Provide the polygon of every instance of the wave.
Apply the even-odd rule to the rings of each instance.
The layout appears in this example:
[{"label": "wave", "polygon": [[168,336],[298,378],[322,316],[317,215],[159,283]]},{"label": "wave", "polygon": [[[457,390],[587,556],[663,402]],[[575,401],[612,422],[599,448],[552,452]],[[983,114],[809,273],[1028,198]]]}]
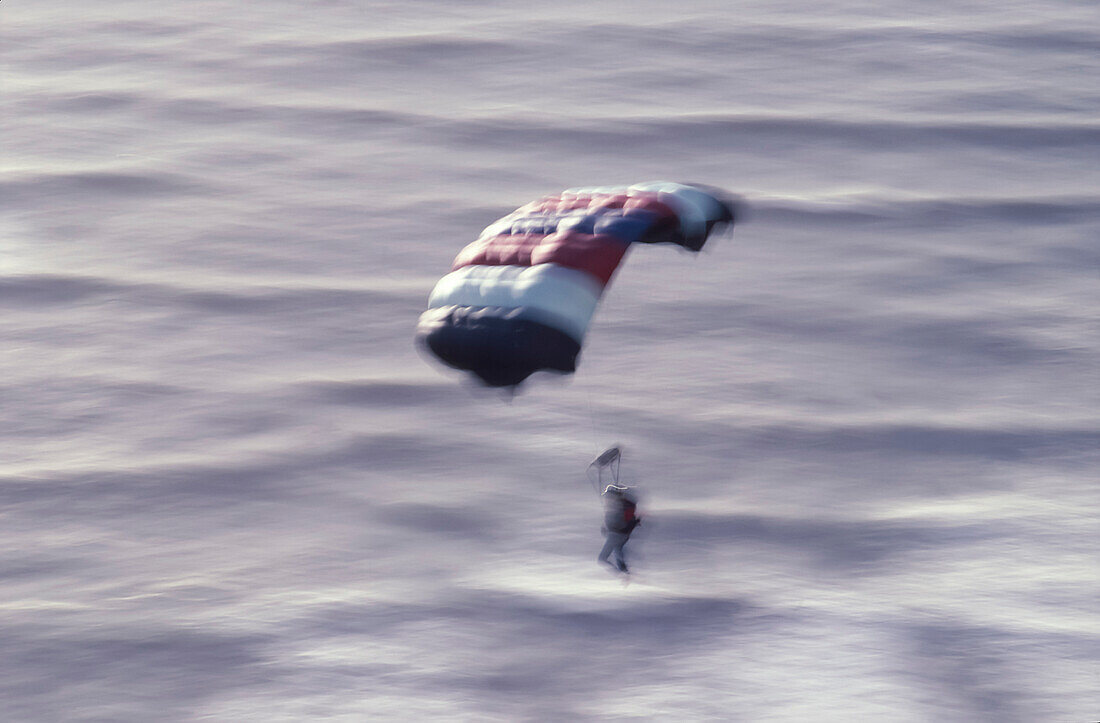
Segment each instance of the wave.
[{"label": "wave", "polygon": [[456,399],[460,393],[458,385],[439,383],[435,384],[381,381],[324,381],[305,383],[300,388],[304,397],[318,402],[340,405],[372,407],[390,409],[414,406],[438,407]]},{"label": "wave", "polygon": [[440,122],[435,126],[438,132],[464,142],[482,144],[519,143],[592,146],[612,142],[631,146],[661,139],[666,144],[686,143],[718,149],[751,147],[763,142],[779,142],[828,145],[873,150],[942,149],[946,146],[1021,149],[1089,148],[1100,145],[1100,123],[1037,121],[1030,123],[944,122],[912,122],[888,120],[859,121],[808,117],[735,115],[688,115],[676,117],[626,116],[597,119],[573,118],[564,113],[559,116],[541,116],[533,118],[488,118]]},{"label": "wave", "polygon": [[344,288],[328,286],[290,288],[255,284],[243,281],[231,289],[227,279],[221,288],[216,286],[202,287],[164,282],[130,283],[107,277],[84,276],[63,274],[29,274],[0,277],[0,306],[15,307],[36,307],[40,305],[67,305],[91,299],[106,299],[131,301],[138,305],[163,307],[175,306],[222,314],[281,314],[293,310],[314,310],[329,307],[372,307],[405,296],[409,291],[406,284],[396,283],[392,291],[381,288]]},{"label": "wave", "polygon": [[844,224],[865,222],[896,221],[920,225],[958,224],[963,222],[990,221],[1024,224],[1063,224],[1100,221],[1100,200],[1091,196],[911,198],[867,193],[863,194],[837,194],[830,196],[800,197],[755,196],[748,199],[752,217],[770,220]]},{"label": "wave", "polygon": [[525,46],[511,41],[470,37],[456,34],[422,34],[415,35],[379,37],[316,43],[298,42],[263,42],[254,44],[245,50],[247,54],[297,63],[311,60],[329,66],[333,63],[374,64],[381,62],[401,66],[404,70],[424,66],[451,66],[459,61],[468,66],[478,64],[494,66],[518,60],[525,56]]},{"label": "wave", "polygon": [[[695,58],[707,58],[713,55],[728,55],[732,47],[741,53],[784,54],[845,50],[850,53],[865,49],[880,50],[885,44],[899,54],[928,47],[980,49],[1019,51],[1023,49],[1064,54],[1100,51],[1100,37],[1090,30],[1068,29],[1054,21],[1046,28],[1042,23],[970,26],[956,22],[951,29],[933,21],[923,26],[917,18],[907,18],[904,23],[863,19],[848,27],[795,19],[786,23],[759,21],[703,25],[690,19],[647,23],[596,21],[578,23],[561,20],[540,23],[538,41],[555,46],[565,41],[582,48],[614,47],[637,43],[652,53],[690,54]],[[530,39],[523,23],[500,23],[486,30],[502,37]]]},{"label": "wave", "polygon": [[724,455],[737,448],[755,454],[767,450],[768,454],[793,453],[799,459],[807,455],[880,456],[886,459],[924,460],[938,464],[966,459],[1013,463],[1089,455],[1100,446],[1100,429],[1081,423],[1063,425],[1021,424],[1001,427],[961,422],[885,419],[869,422],[847,419],[843,413],[822,412],[813,415],[817,422],[804,421],[807,415],[794,408],[789,419],[770,419],[781,408],[775,400],[762,417],[751,410],[742,408],[740,413],[722,413],[722,399],[728,396],[724,389],[713,389],[708,402],[715,415],[708,421],[693,421],[682,418],[670,426],[667,417],[638,408],[622,407],[595,410],[603,418],[612,419],[641,438],[656,440],[689,454],[709,449],[721,450]]},{"label": "wave", "polygon": [[[235,126],[272,133],[355,139],[402,137],[415,144],[430,143],[455,148],[497,149],[509,145],[562,150],[571,153],[605,152],[610,146],[620,153],[660,152],[662,157],[683,153],[685,148],[718,152],[759,152],[760,147],[789,148],[794,146],[856,152],[887,151],[949,152],[953,149],[993,149],[1008,152],[1066,150],[1087,154],[1100,146],[1100,122],[1067,120],[1059,116],[1038,116],[1021,121],[945,121],[933,117],[923,120],[898,119],[886,111],[878,118],[854,119],[806,114],[697,113],[666,115],[660,113],[604,114],[581,108],[539,113],[426,113],[409,109],[364,105],[352,99],[336,103],[290,102],[281,94],[251,99],[178,97],[152,92],[142,94],[108,91],[37,96],[17,102],[21,114],[30,118],[36,114],[71,115],[139,112],[167,126],[197,123],[214,127]],[[50,183],[61,193],[94,189],[143,195],[189,191],[200,184],[193,178],[165,173],[140,173],[126,170],[9,177],[0,188],[8,196],[29,184]]]},{"label": "wave", "polygon": [[215,187],[211,183],[197,181],[194,177],[168,172],[143,172],[120,170],[87,170],[65,173],[21,173],[9,175],[0,181],[0,206],[16,207],[34,201],[63,200],[68,206],[78,202],[94,202],[95,198],[110,197],[133,199],[147,199],[151,197],[188,196],[196,193],[211,192]]},{"label": "wave", "polygon": [[[62,500],[66,501],[55,510],[60,515],[71,514],[76,508],[108,514],[120,502],[131,512],[161,510],[167,502],[177,509],[219,508],[229,502],[248,504],[259,500],[294,499],[309,493],[311,481],[321,474],[330,476],[347,473],[361,480],[415,469],[415,474],[453,470],[453,460],[462,458],[469,445],[464,441],[449,441],[395,432],[351,436],[327,447],[299,446],[292,420],[280,420],[280,431],[268,452],[243,452],[219,443],[225,459],[217,462],[218,454],[208,449],[201,462],[173,461],[158,462],[156,455],[146,455],[142,463],[100,468],[91,463],[75,468],[63,466],[54,471],[46,460],[33,470],[0,476],[0,500],[6,505],[49,505]],[[202,440],[206,430],[192,430],[191,440]],[[174,440],[182,446],[185,439]]]}]

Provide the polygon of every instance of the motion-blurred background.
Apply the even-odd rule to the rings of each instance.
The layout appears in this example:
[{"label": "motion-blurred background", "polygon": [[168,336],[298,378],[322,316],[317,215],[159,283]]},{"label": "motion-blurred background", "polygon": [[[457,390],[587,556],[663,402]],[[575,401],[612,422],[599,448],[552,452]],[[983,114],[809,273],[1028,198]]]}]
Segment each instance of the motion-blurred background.
[{"label": "motion-blurred background", "polygon": [[[1100,201],[1100,25],[1092,4],[1060,0],[1024,4],[795,2],[681,3],[207,2],[8,0],[0,6],[4,167],[0,174],[0,689],[7,720],[694,720],[1087,721],[1100,717],[1100,618],[1097,614]],[[574,378],[534,377],[512,401],[418,355],[411,335],[434,282],[485,224],[531,199],[572,186],[662,180],[708,183],[742,195],[751,218],[696,257],[666,246],[634,250],[604,296]],[[650,521],[632,543],[638,575],[627,588],[596,565],[601,509],[583,474],[589,459],[614,442],[624,444],[623,479],[640,486]]]}]

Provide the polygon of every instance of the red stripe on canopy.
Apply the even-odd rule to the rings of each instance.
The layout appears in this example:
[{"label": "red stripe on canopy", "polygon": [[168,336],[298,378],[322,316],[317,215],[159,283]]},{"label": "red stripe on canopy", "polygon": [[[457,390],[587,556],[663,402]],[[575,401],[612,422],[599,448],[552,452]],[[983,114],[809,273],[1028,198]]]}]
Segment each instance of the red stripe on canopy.
[{"label": "red stripe on canopy", "polygon": [[455,259],[452,270],[473,265],[500,266],[530,266],[546,263],[551,263],[585,272],[597,279],[604,285],[608,283],[626,252],[628,244],[611,236],[586,234],[574,231],[565,231],[546,235],[531,234],[503,235],[478,240],[465,247]]}]

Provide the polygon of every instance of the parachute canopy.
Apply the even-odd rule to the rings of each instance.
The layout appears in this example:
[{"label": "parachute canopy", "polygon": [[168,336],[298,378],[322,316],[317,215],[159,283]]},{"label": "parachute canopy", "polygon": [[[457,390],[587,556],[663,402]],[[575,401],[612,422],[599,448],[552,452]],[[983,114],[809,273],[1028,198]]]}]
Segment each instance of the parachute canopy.
[{"label": "parachute canopy", "polygon": [[418,340],[447,365],[471,372],[490,386],[516,386],[537,370],[572,373],[596,304],[632,243],[672,243],[698,252],[716,227],[734,222],[733,201],[719,190],[669,182],[654,182],[625,187],[576,188],[529,203],[488,226],[477,239],[458,254],[450,272],[437,283],[417,327]]}]

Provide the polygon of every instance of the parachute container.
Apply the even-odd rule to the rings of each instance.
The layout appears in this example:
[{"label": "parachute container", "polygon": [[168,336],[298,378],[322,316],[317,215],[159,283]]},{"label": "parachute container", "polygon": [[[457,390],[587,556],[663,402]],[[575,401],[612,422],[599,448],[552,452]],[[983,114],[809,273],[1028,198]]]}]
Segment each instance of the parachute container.
[{"label": "parachute container", "polygon": [[473,373],[490,387],[515,387],[537,370],[574,373],[587,328],[600,298],[632,243],[671,243],[699,252],[715,228],[734,221],[734,203],[725,193],[704,187],[668,182],[654,182],[625,187],[576,188],[529,203],[488,226],[477,239],[458,254],[449,273],[436,284],[418,324],[417,339],[448,366]]}]

